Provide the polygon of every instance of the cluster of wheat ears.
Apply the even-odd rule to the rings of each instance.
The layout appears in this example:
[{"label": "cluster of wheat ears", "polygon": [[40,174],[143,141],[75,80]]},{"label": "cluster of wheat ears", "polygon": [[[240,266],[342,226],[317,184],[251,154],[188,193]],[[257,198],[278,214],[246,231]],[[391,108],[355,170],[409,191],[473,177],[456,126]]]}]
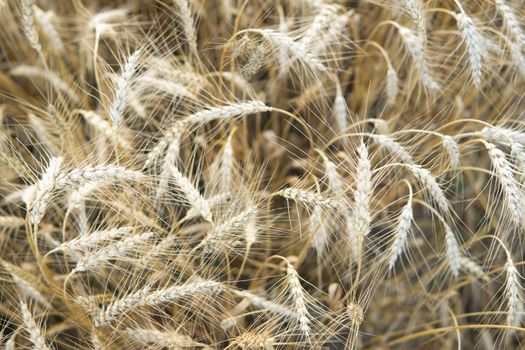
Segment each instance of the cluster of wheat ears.
[{"label": "cluster of wheat ears", "polygon": [[525,165],[525,29],[521,22],[525,12],[522,0],[0,0],[0,348],[5,349],[200,349],[205,350],[344,349],[524,349]]}]

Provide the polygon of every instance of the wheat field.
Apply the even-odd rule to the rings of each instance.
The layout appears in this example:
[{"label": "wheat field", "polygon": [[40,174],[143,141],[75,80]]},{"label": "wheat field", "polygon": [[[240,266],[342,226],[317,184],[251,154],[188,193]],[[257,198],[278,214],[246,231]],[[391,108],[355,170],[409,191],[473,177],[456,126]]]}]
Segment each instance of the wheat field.
[{"label": "wheat field", "polygon": [[525,59],[525,2],[515,0],[0,0],[0,348],[7,350],[131,349],[243,350],[316,349],[333,350],[374,349],[525,349]]}]

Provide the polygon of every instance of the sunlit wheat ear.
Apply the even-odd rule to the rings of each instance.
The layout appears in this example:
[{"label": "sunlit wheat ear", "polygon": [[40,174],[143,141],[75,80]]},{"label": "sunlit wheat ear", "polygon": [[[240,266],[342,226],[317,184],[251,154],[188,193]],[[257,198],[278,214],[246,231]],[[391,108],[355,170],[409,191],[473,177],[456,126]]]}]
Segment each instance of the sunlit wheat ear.
[{"label": "sunlit wheat ear", "polygon": [[329,225],[328,223],[329,219],[321,207],[316,206],[313,210],[310,216],[310,224],[311,230],[313,235],[312,246],[317,252],[318,256],[322,256],[326,249],[328,244],[330,232],[329,231]]},{"label": "sunlit wheat ear", "polygon": [[324,153],[320,153],[323,160],[324,165],[325,169],[325,174],[328,181],[328,185],[333,194],[339,197],[344,197],[344,184],[340,176],[337,171],[337,165],[328,158]]},{"label": "sunlit wheat ear", "polygon": [[519,174],[518,178],[522,183],[525,178],[525,148],[521,144],[514,142],[511,145],[511,155],[516,163],[516,167],[520,174]]},{"label": "sunlit wheat ear", "polygon": [[289,319],[298,319],[298,314],[294,311],[285,306],[269,300],[251,292],[243,290],[234,290],[233,293],[238,296],[246,299],[255,307]]},{"label": "sunlit wheat ear", "polygon": [[46,147],[52,155],[58,155],[60,152],[56,144],[56,139],[49,133],[48,129],[42,119],[38,117],[31,113],[28,113],[28,119],[30,124],[35,133],[37,138],[42,144],[42,145]]},{"label": "sunlit wheat ear", "polygon": [[465,45],[473,81],[476,86],[481,86],[484,55],[487,55],[488,47],[485,39],[478,30],[472,19],[462,10],[460,13],[456,13],[455,17],[458,23],[460,34]]},{"label": "sunlit wheat ear", "polygon": [[425,48],[423,37],[422,37],[408,28],[399,25],[397,26],[405,45],[406,49],[412,58],[418,68],[421,82],[424,86],[430,90],[435,91],[439,90],[440,86],[433,77],[428,67],[428,58],[425,57],[424,46]]},{"label": "sunlit wheat ear", "polygon": [[403,163],[410,164],[414,164],[413,158],[403,146],[396,141],[391,137],[387,135],[373,135],[372,137],[376,144],[377,144],[399,158]]},{"label": "sunlit wheat ear", "polygon": [[195,57],[198,57],[197,39],[197,35],[196,30],[194,24],[192,15],[188,0],[173,0],[179,11],[179,16],[182,22],[182,25],[187,42],[191,52]]},{"label": "sunlit wheat ear", "polygon": [[418,31],[421,35],[425,36],[426,28],[426,22],[425,17],[420,0],[398,0],[403,9],[414,23],[416,24]]},{"label": "sunlit wheat ear", "polygon": [[[207,203],[210,208],[211,209],[218,206],[223,205],[228,202],[231,196],[231,193],[227,192],[223,193],[220,193],[211,197],[207,198],[206,199]],[[188,220],[196,218],[200,216],[200,212],[196,208],[192,207],[190,208],[189,208],[184,218],[184,220]]]},{"label": "sunlit wheat ear", "polygon": [[443,137],[442,143],[443,147],[447,153],[450,163],[450,167],[455,170],[459,169],[461,165],[460,159],[461,155],[458,143],[450,136],[447,135]]},{"label": "sunlit wheat ear", "polygon": [[44,215],[47,207],[52,198],[54,190],[57,186],[57,180],[59,176],[63,158],[51,158],[47,168],[43,174],[41,179],[37,182],[34,196],[30,204],[29,215],[31,223],[35,225],[39,223]]},{"label": "sunlit wheat ear", "polygon": [[428,169],[423,168],[418,165],[413,164],[411,165],[406,165],[411,173],[422,186],[424,188],[427,190],[431,198],[437,205],[437,206],[443,215],[447,216],[451,214],[451,209],[450,204],[443,190],[440,186],[436,179],[431,173]]},{"label": "sunlit wheat ear", "polygon": [[274,109],[266,105],[262,102],[258,101],[248,101],[246,102],[235,103],[219,107],[212,107],[208,109],[194,113],[185,118],[186,122],[191,125],[201,125],[216,120],[228,120],[235,117],[241,117],[249,114],[253,114],[271,111]]},{"label": "sunlit wheat ear", "polygon": [[128,57],[116,84],[116,90],[113,97],[113,101],[109,109],[109,113],[112,123],[112,127],[114,131],[120,126],[123,116],[125,107],[128,101],[128,97],[131,91],[132,80],[138,67],[138,62],[141,56],[141,50],[137,49]]},{"label": "sunlit wheat ear", "polygon": [[485,126],[481,132],[481,136],[485,139],[489,141],[507,143],[510,141],[516,142],[525,145],[525,133],[523,132],[504,127],[500,126]]},{"label": "sunlit wheat ear", "polygon": [[186,129],[187,123],[185,120],[179,120],[174,123],[173,127],[169,130],[148,154],[144,167],[146,168],[153,164],[164,152],[168,147],[168,150],[163,165],[163,170],[165,174],[168,174],[169,166],[177,163],[179,155],[181,140]]},{"label": "sunlit wheat ear", "polygon": [[106,348],[97,334],[95,330],[92,330],[91,333],[91,338],[90,336],[91,343],[93,347],[93,350],[105,350]]},{"label": "sunlit wheat ear", "polygon": [[52,350],[47,344],[45,339],[43,330],[39,327],[33,317],[33,316],[29,310],[29,308],[25,302],[20,302],[20,307],[25,330],[29,335],[29,340],[33,345],[35,349],[44,350]]},{"label": "sunlit wheat ear", "polygon": [[285,51],[292,59],[296,59],[303,63],[306,66],[315,71],[326,71],[327,69],[325,65],[320,61],[300,43],[296,41],[289,35],[270,29],[250,29],[250,32],[258,33],[268,40],[278,51],[281,50]]},{"label": "sunlit wheat ear", "polygon": [[17,76],[21,76],[30,78],[35,77],[47,80],[53,87],[59,91],[64,93],[71,101],[75,103],[79,103],[80,98],[77,94],[59,75],[59,74],[48,69],[45,70],[41,68],[36,66],[23,65],[19,65],[9,71],[11,75]]},{"label": "sunlit wheat ear", "polygon": [[348,124],[348,110],[345,99],[343,95],[341,87],[339,81],[336,81],[336,93],[333,105],[333,109],[336,123],[339,132],[343,132],[347,128]]},{"label": "sunlit wheat ear", "polygon": [[459,274],[461,266],[461,254],[459,246],[454,233],[448,224],[444,224],[444,227],[446,235],[445,239],[446,241],[446,252],[448,264],[453,276],[457,278]]},{"label": "sunlit wheat ear", "polygon": [[156,232],[147,232],[142,234],[128,237],[120,241],[118,241],[98,250],[92,251],[85,254],[77,263],[75,268],[71,272],[71,274],[95,269],[113,259],[124,259],[126,256],[135,251],[141,246],[147,244],[149,240],[156,236]]},{"label": "sunlit wheat ear", "polygon": [[395,103],[399,90],[399,80],[397,72],[389,61],[387,65],[386,78],[386,93],[389,105],[393,105]]},{"label": "sunlit wheat ear", "polygon": [[260,43],[253,51],[249,57],[247,63],[241,67],[241,75],[244,79],[248,79],[259,71],[265,64],[265,59],[267,54],[267,50],[265,46]]},{"label": "sunlit wheat ear", "polygon": [[337,13],[337,6],[327,4],[322,6],[318,14],[314,18],[312,22],[308,27],[300,41],[300,44],[304,46],[308,50],[312,52],[317,51],[316,46],[323,43],[319,43],[319,38],[323,36],[323,31],[327,30],[330,25],[335,21]]},{"label": "sunlit wheat ear", "polygon": [[357,232],[359,239],[368,235],[372,219],[372,215],[370,209],[373,192],[373,187],[372,170],[367,148],[365,144],[361,143],[357,150],[358,156],[358,160],[356,168],[356,183],[354,193],[354,202],[353,223],[354,228]]},{"label": "sunlit wheat ear", "polygon": [[264,334],[260,334],[253,332],[245,332],[240,335],[231,341],[233,345],[234,344],[239,348],[245,350],[258,350],[256,349],[265,350],[274,350],[273,344],[275,341],[275,339]]},{"label": "sunlit wheat ear", "polygon": [[102,165],[98,166],[90,166],[75,168],[67,172],[62,172],[57,179],[57,188],[78,187],[90,182],[109,183],[120,181],[132,181],[145,180],[145,176],[141,172],[132,170],[122,166],[110,165]]},{"label": "sunlit wheat ear", "polygon": [[519,227],[524,221],[524,214],[522,209],[522,204],[525,198],[519,184],[514,176],[514,172],[511,165],[506,158],[505,154],[492,143],[484,142],[493,166],[494,172],[500,183],[502,188],[504,203],[504,211],[510,215],[510,219],[515,227]]},{"label": "sunlit wheat ear", "polygon": [[35,5],[33,5],[35,19],[44,34],[52,49],[61,52],[64,50],[64,44],[61,38],[51,20],[51,17],[54,17],[54,13],[49,11],[45,12]]},{"label": "sunlit wheat ear", "polygon": [[243,211],[224,222],[217,225],[208,233],[201,243],[201,245],[207,245],[212,248],[219,248],[224,245],[228,246],[233,245],[238,237],[234,236],[232,237],[228,237],[229,235],[245,228],[248,223],[257,215],[257,206],[252,206]]},{"label": "sunlit wheat ear", "polygon": [[22,22],[24,33],[28,41],[32,48],[40,54],[42,54],[42,47],[39,38],[38,32],[35,25],[34,21],[33,4],[31,0],[22,0]]},{"label": "sunlit wheat ear", "polygon": [[0,216],[0,228],[17,228],[25,225],[25,221],[23,218],[15,216],[9,215],[5,215],[7,216]]},{"label": "sunlit wheat ear", "polygon": [[290,292],[294,308],[298,316],[299,327],[301,331],[305,336],[309,337],[311,333],[310,322],[310,315],[307,309],[306,304],[306,298],[305,293],[301,285],[298,273],[295,269],[291,264],[287,262],[287,280],[290,287]]},{"label": "sunlit wheat ear", "polygon": [[232,174],[234,167],[234,161],[235,163],[232,144],[232,134],[226,139],[226,143],[223,149],[221,160],[220,170],[221,176],[222,192],[229,192],[231,187],[232,179]]},{"label": "sunlit wheat ear", "polygon": [[525,33],[521,27],[521,22],[518,16],[520,16],[515,9],[505,0],[495,0],[495,5],[498,12],[502,18],[507,31],[509,33],[513,36],[517,43],[517,47],[521,50],[523,50],[525,46]]},{"label": "sunlit wheat ear", "polygon": [[507,251],[507,261],[505,267],[506,272],[505,295],[507,299],[507,307],[508,311],[506,325],[519,327],[521,323],[522,318],[521,313],[523,309],[522,288],[520,282],[521,277],[519,274],[509,253]]},{"label": "sunlit wheat ear", "polygon": [[115,320],[119,316],[131,310],[136,307],[148,306],[152,307],[182,299],[198,295],[208,295],[220,292],[226,287],[222,284],[212,280],[203,280],[179,286],[173,286],[153,291],[148,286],[138,292],[125,297],[108,305],[94,320],[97,326],[107,325]]},{"label": "sunlit wheat ear", "polygon": [[122,236],[130,234],[134,229],[131,227],[123,227],[115,229],[98,231],[97,231],[85,236],[80,236],[73,239],[65,242],[56,247],[47,254],[51,254],[60,251],[70,254],[80,253],[84,253],[93,248],[97,248],[97,245],[105,241],[114,240]]},{"label": "sunlit wheat ear", "polygon": [[394,267],[396,262],[403,252],[405,250],[410,233],[413,220],[412,196],[410,196],[406,204],[403,208],[398,218],[394,241],[390,250],[390,256],[388,262],[388,267],[390,270]]},{"label": "sunlit wheat ear", "polygon": [[295,188],[287,188],[276,193],[287,199],[295,201],[299,203],[308,207],[312,207],[319,206],[323,208],[332,209],[341,209],[341,204],[333,200],[326,198],[319,194],[311,191]]},{"label": "sunlit wheat ear", "polygon": [[514,66],[522,77],[525,77],[525,57],[521,48],[524,46],[521,46],[516,43],[507,41],[508,46],[509,46],[511,58],[514,65]]},{"label": "sunlit wheat ear", "polygon": [[172,165],[170,168],[172,176],[174,180],[176,185],[183,194],[184,194],[185,198],[192,208],[196,209],[199,213],[205,220],[209,222],[213,222],[212,213],[209,204],[196,187],[192,183],[190,179],[185,176],[179,171],[177,167]]},{"label": "sunlit wheat ear", "polygon": [[191,337],[174,332],[166,331],[162,331],[154,329],[135,328],[133,329],[126,329],[125,332],[129,337],[141,343],[146,344],[154,345],[164,347],[171,349],[177,349],[188,348],[198,345],[200,344],[191,338]]},{"label": "sunlit wheat ear", "polygon": [[88,124],[109,140],[114,140],[124,148],[129,149],[131,146],[127,140],[112,131],[112,126],[101,116],[93,111],[79,110],[78,112],[82,115]]},{"label": "sunlit wheat ear", "polygon": [[38,280],[34,276],[20,268],[6,261],[2,260],[0,262],[2,266],[10,275],[12,280],[16,286],[20,293],[32,299],[47,309],[52,309],[51,305],[46,298],[40,291],[38,287],[39,285]]},{"label": "sunlit wheat ear", "polygon": [[488,276],[483,269],[482,266],[465,256],[461,256],[460,259],[461,268],[466,274],[471,275],[477,278],[478,279],[488,283],[490,280]]}]

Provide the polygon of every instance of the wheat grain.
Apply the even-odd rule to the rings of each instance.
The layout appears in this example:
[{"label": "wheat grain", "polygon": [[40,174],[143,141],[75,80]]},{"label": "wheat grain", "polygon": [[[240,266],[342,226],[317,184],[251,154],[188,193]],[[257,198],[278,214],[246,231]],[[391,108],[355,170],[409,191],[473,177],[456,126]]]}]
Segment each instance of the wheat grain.
[{"label": "wheat grain", "polygon": [[372,135],[373,140],[381,147],[387,150],[397,156],[403,163],[408,164],[414,164],[413,158],[403,146],[396,141],[391,137],[387,135]]},{"label": "wheat grain", "polygon": [[86,252],[90,249],[95,248],[98,244],[109,240],[113,240],[120,237],[124,235],[129,235],[133,231],[133,227],[119,227],[121,228],[107,230],[97,231],[85,236],[80,236],[73,239],[65,242],[61,244],[57,247],[50,251],[48,254],[54,253],[60,251],[68,253]]},{"label": "wheat grain", "polygon": [[51,350],[47,344],[45,340],[44,334],[35,321],[26,303],[20,301],[20,307],[22,312],[22,316],[25,328],[29,335],[29,341],[34,345],[35,349],[42,350]]},{"label": "wheat grain", "polygon": [[501,185],[505,202],[505,208],[513,224],[519,227],[523,221],[524,217],[523,213],[521,209],[524,198],[519,185],[514,176],[512,168],[510,164],[506,158],[504,153],[493,144],[487,142],[483,142],[487,150],[493,166],[496,175]]},{"label": "wheat grain", "polygon": [[211,210],[209,205],[205,198],[201,194],[198,189],[194,186],[190,180],[179,171],[177,167],[172,165],[170,166],[171,172],[171,176],[173,176],[176,184],[179,189],[184,195],[186,199],[192,208],[196,209],[199,213],[206,221],[213,222]]},{"label": "wheat grain", "polygon": [[507,261],[505,266],[506,272],[505,294],[507,298],[508,310],[506,324],[510,326],[514,326],[519,327],[521,321],[521,317],[520,312],[523,308],[522,294],[519,279],[520,281],[520,276],[510,256],[508,256]]},{"label": "wheat grain", "polygon": [[316,206],[312,212],[310,216],[310,223],[311,229],[313,233],[312,247],[316,249],[318,256],[322,256],[326,249],[328,243],[329,237],[329,228],[326,222],[327,218],[323,218],[323,212],[322,207]]},{"label": "wheat grain", "polygon": [[525,32],[521,28],[520,21],[516,12],[511,5],[510,5],[504,0],[495,0],[495,5],[497,10],[501,16],[508,32],[516,39],[517,45],[520,51],[525,47]]},{"label": "wheat grain", "polygon": [[0,216],[0,228],[17,228],[25,225],[25,220],[22,218],[16,216],[12,216],[10,215],[8,216]]},{"label": "wheat grain", "polygon": [[399,79],[396,71],[390,62],[387,64],[386,79],[386,91],[388,103],[390,105],[394,104],[398,94],[399,88]]},{"label": "wheat grain", "polygon": [[142,343],[148,344],[155,344],[159,346],[166,347],[170,349],[177,349],[189,347],[192,347],[198,344],[191,337],[173,332],[160,331],[155,329],[126,329],[125,332],[128,336]]},{"label": "wheat grain", "polygon": [[474,261],[465,256],[461,256],[460,261],[461,267],[465,272],[474,276],[478,279],[480,279],[486,282],[490,282],[489,278],[485,272],[484,272],[482,267]]},{"label": "wheat grain", "polygon": [[125,107],[128,101],[128,96],[130,92],[133,78],[138,67],[138,62],[141,56],[141,50],[137,49],[128,57],[116,84],[116,89],[111,106],[110,105],[109,113],[112,123],[112,127],[114,131],[120,126],[122,119]]},{"label": "wheat grain", "polygon": [[64,49],[64,44],[58,32],[51,21],[50,17],[55,14],[51,12],[45,12],[35,5],[33,5],[34,17],[41,28],[47,39],[51,45],[52,49],[62,52]]},{"label": "wheat grain", "polygon": [[198,57],[197,38],[197,34],[194,25],[191,10],[189,6],[188,0],[173,0],[179,10],[179,16],[182,22],[184,33],[186,37],[187,43],[189,46],[192,53],[196,57]]},{"label": "wheat grain", "polygon": [[246,102],[241,102],[219,107],[213,107],[190,115],[184,120],[189,124],[204,124],[218,119],[227,120],[236,117],[246,116],[245,115],[272,111],[272,107],[268,107],[263,103],[259,101],[250,101]]},{"label": "wheat grain", "polygon": [[394,268],[396,262],[401,255],[405,249],[407,244],[407,240],[410,234],[411,230],[411,226],[413,221],[413,216],[412,199],[410,196],[407,203],[403,208],[399,216],[395,233],[395,237],[394,242],[392,245],[389,259],[388,263],[388,267],[390,270]]},{"label": "wheat grain", "polygon": [[30,204],[29,215],[31,223],[35,225],[39,224],[45,213],[47,207],[52,198],[53,192],[57,186],[57,183],[63,159],[61,158],[51,158],[47,168],[39,182],[37,182],[34,194]]},{"label": "wheat grain", "polygon": [[45,70],[41,68],[35,66],[23,65],[17,65],[16,67],[10,70],[10,74],[15,76],[30,77],[38,77],[47,80],[53,87],[62,92],[66,94],[68,98],[74,103],[77,104],[80,102],[80,98],[75,91],[71,88],[67,82],[63,80],[57,72],[52,71],[48,69]]},{"label": "wheat grain", "polygon": [[31,0],[22,0],[22,21],[24,33],[30,44],[32,48],[40,54],[42,54],[42,47],[39,39],[38,32],[35,26],[34,20],[33,5]]},{"label": "wheat grain", "polygon": [[344,97],[342,91],[339,81],[336,81],[336,93],[333,105],[333,109],[335,117],[336,124],[339,132],[343,132],[347,128],[348,124],[348,114],[346,102]]},{"label": "wheat grain", "polygon": [[142,306],[154,306],[197,295],[205,295],[220,292],[224,287],[221,283],[210,280],[203,280],[179,286],[173,286],[157,290],[152,292],[149,286],[137,292],[112,303],[95,318],[95,323],[99,326],[109,324],[119,316],[131,310],[132,308]]},{"label": "wheat grain", "polygon": [[216,245],[215,248],[220,246],[226,243],[225,240],[228,235],[245,227],[247,223],[251,221],[257,214],[258,206],[252,206],[243,211],[226,221],[221,223],[213,228],[206,236],[201,243],[203,245]]},{"label": "wheat grain", "polygon": [[461,265],[461,255],[459,246],[454,233],[448,225],[444,224],[446,235],[446,246],[447,258],[450,269],[454,277],[458,278]]},{"label": "wheat grain", "polygon": [[298,320],[301,332],[308,338],[311,332],[310,325],[310,315],[307,309],[306,304],[305,292],[303,291],[298,274],[294,267],[289,263],[287,263],[287,280],[290,287],[290,292],[292,300],[294,304],[294,308],[298,316]]},{"label": "wheat grain", "polygon": [[353,224],[352,226],[360,239],[368,235],[372,219],[372,215],[370,211],[370,207],[373,193],[372,170],[370,161],[368,157],[368,151],[365,144],[361,143],[357,150],[358,154],[358,162],[356,168],[356,187],[354,191],[354,201]]},{"label": "wheat grain", "polygon": [[147,244],[147,241],[151,240],[156,234],[155,232],[147,232],[142,234],[128,237],[107,246],[99,250],[93,252],[89,252],[77,262],[76,267],[71,271],[71,275],[77,272],[84,272],[97,267],[111,259],[122,259],[131,251],[138,249],[139,246]]},{"label": "wheat grain", "polygon": [[458,23],[460,34],[466,46],[469,64],[470,64],[471,72],[474,84],[479,87],[481,85],[483,65],[483,56],[487,50],[487,46],[483,37],[476,27],[472,19],[463,11],[456,13],[455,17]]},{"label": "wheat grain", "polygon": [[331,209],[335,209],[342,208],[340,204],[330,199],[328,199],[317,193],[306,190],[295,188],[288,188],[276,193],[287,199],[292,200],[305,205],[315,206],[319,206],[325,208]]},{"label": "wheat grain", "polygon": [[461,164],[460,161],[460,150],[458,145],[456,141],[451,137],[447,135],[443,137],[442,141],[443,147],[446,151],[448,155],[452,169],[458,170],[459,169]]}]

